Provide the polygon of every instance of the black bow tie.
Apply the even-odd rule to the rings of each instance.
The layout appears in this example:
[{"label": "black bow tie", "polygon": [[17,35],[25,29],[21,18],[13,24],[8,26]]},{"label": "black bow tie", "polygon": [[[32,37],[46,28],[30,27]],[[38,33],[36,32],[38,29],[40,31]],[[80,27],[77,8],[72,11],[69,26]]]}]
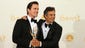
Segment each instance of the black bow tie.
[{"label": "black bow tie", "polygon": [[32,17],[31,22],[37,23],[37,20],[34,20]]},{"label": "black bow tie", "polygon": [[52,24],[46,24],[45,22],[45,26],[46,28],[48,26],[50,29],[51,25]]}]

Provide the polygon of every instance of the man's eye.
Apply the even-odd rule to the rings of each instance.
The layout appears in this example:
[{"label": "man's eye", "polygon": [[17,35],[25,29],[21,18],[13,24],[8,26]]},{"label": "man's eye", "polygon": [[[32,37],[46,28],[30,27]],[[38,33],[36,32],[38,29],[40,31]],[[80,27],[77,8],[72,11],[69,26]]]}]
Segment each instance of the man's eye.
[{"label": "man's eye", "polygon": [[50,16],[55,16],[55,14],[50,14]]},{"label": "man's eye", "polygon": [[34,9],[36,9],[35,7]]}]

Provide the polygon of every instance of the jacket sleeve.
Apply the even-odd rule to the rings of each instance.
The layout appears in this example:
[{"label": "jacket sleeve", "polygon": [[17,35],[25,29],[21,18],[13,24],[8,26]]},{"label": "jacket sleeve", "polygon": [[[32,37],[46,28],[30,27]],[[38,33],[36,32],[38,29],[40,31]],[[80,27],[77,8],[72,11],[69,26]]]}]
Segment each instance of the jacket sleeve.
[{"label": "jacket sleeve", "polygon": [[22,21],[21,20],[17,20],[15,26],[14,27],[12,39],[14,43],[16,43],[18,45],[29,47],[30,40],[26,39],[26,37],[23,38],[22,35],[23,34],[22,27]]}]

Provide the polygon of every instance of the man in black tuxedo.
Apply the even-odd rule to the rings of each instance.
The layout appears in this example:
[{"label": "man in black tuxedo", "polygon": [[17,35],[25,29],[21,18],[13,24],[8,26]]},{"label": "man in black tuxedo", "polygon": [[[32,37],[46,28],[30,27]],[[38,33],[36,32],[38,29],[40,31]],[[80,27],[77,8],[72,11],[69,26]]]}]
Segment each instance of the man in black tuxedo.
[{"label": "man in black tuxedo", "polygon": [[44,11],[44,16],[45,20],[40,19],[38,23],[39,30],[37,38],[41,43],[41,48],[59,48],[59,45],[58,44],[61,37],[62,32],[62,28],[59,24],[54,21],[55,19],[55,8],[53,7],[47,7]]},{"label": "man in black tuxedo", "polygon": [[40,42],[38,41],[39,40],[33,39],[32,35],[30,34],[33,33],[33,27],[36,26],[37,26],[36,21],[37,20],[34,20],[36,16],[37,18],[39,7],[39,5],[37,1],[33,1],[31,2],[27,5],[27,14],[26,19],[18,19],[16,22],[15,26],[14,27],[13,34],[12,38],[13,42],[17,44],[17,47],[15,48],[30,48],[31,46],[36,46],[39,45],[41,43],[36,43],[38,44],[36,45],[35,45],[35,40],[36,40],[36,42]]}]

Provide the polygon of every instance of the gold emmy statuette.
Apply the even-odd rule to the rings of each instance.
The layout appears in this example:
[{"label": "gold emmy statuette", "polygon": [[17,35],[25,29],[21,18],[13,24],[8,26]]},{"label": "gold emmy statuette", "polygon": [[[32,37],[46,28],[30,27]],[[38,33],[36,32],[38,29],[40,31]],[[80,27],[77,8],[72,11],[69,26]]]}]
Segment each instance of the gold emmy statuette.
[{"label": "gold emmy statuette", "polygon": [[[37,36],[35,35],[37,35],[37,31],[38,31],[37,25],[33,27],[33,32],[32,30],[31,34],[34,40]],[[36,47],[31,47],[34,48]]]}]

